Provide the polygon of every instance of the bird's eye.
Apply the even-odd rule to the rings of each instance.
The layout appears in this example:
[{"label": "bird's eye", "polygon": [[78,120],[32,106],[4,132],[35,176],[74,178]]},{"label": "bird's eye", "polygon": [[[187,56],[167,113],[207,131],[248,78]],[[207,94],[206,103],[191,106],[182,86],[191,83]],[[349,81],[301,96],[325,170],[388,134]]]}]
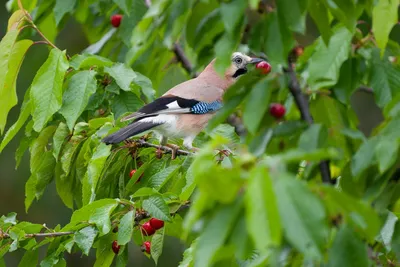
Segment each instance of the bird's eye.
[{"label": "bird's eye", "polygon": [[242,59],[240,57],[236,57],[238,58],[235,58],[235,63],[240,64],[242,63]]}]

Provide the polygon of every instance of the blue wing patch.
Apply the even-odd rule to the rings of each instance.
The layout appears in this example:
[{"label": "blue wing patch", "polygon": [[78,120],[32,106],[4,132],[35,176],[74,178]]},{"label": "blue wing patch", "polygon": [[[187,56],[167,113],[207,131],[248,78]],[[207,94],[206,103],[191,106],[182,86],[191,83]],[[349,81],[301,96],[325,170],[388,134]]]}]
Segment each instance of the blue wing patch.
[{"label": "blue wing patch", "polygon": [[191,113],[196,114],[204,114],[215,111],[221,108],[222,107],[222,103],[218,101],[215,101],[210,103],[204,102],[199,102],[192,107],[190,108]]}]

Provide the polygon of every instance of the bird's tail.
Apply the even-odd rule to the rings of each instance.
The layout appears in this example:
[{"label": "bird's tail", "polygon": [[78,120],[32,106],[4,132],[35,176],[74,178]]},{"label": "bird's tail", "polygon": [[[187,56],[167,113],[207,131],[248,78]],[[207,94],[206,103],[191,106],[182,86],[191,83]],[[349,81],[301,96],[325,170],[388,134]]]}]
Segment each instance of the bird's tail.
[{"label": "bird's tail", "polygon": [[130,137],[148,130],[160,125],[160,123],[159,123],[137,121],[130,124],[114,133],[103,138],[102,141],[108,145],[109,144],[113,144],[121,142],[125,140]]}]

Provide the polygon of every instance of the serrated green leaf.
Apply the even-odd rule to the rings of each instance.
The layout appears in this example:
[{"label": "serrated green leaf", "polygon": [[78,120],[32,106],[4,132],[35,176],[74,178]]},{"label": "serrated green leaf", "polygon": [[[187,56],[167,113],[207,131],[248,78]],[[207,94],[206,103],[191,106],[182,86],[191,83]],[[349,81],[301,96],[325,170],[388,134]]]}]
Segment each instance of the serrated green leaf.
[{"label": "serrated green leaf", "polygon": [[18,74],[26,53],[29,48],[34,42],[30,40],[22,40],[15,42],[18,34],[18,30],[12,30],[7,33],[0,42],[0,66],[2,70],[0,74],[0,134],[3,133],[6,124],[9,111],[17,104],[16,83]]},{"label": "serrated green leaf", "polygon": [[97,227],[99,231],[99,236],[102,236],[110,232],[111,228],[110,216],[113,211],[117,206],[118,204],[114,203],[116,204],[112,204],[104,205],[94,210],[94,211],[95,212],[90,215],[89,223],[94,223]]},{"label": "serrated green leaf", "polygon": [[126,65],[122,63],[117,63],[113,65],[114,66],[104,68],[104,71],[110,74],[111,77],[113,77],[120,88],[125,91],[130,91],[130,86],[133,81],[136,77],[136,73],[129,67]]},{"label": "serrated green leaf", "polygon": [[158,260],[161,255],[163,250],[164,240],[165,228],[161,229],[163,230],[156,231],[151,240],[151,255],[156,265],[158,264]]},{"label": "serrated green leaf", "polygon": [[114,118],[116,119],[120,118],[123,114],[136,111],[144,105],[143,101],[134,94],[134,93],[121,91],[121,93],[113,98],[112,105],[112,110],[114,114]]},{"label": "serrated green leaf", "polygon": [[398,93],[398,88],[400,88],[400,67],[394,65],[385,58],[381,59],[377,48],[372,51],[371,64],[371,72],[370,81],[378,107],[384,108]]},{"label": "serrated green leaf", "polygon": [[113,62],[107,58],[96,55],[84,54],[86,55],[75,55],[70,61],[70,66],[76,70],[90,68],[95,66],[100,67],[109,67],[113,65]]},{"label": "serrated green leaf", "polygon": [[91,248],[93,244],[98,231],[92,226],[88,226],[75,233],[74,237],[74,241],[84,254],[88,256],[89,254],[90,248]]},{"label": "serrated green leaf", "polygon": [[68,86],[63,96],[63,103],[61,108],[59,112],[63,115],[66,120],[68,126],[71,131],[75,123],[81,114],[85,109],[89,101],[90,96],[96,91],[97,83],[95,78],[96,72],[94,71],[86,70],[78,72],[71,77],[68,83]]},{"label": "serrated green leaf", "polygon": [[277,3],[277,8],[281,10],[284,15],[284,19],[290,30],[303,34],[304,34],[305,30],[305,23],[307,3],[307,0],[292,1],[290,0],[278,0]]},{"label": "serrated green leaf", "polygon": [[171,221],[169,208],[161,196],[155,195],[151,196],[147,199],[143,200],[142,208],[146,210],[146,211],[150,213],[151,216],[161,220],[170,222]]},{"label": "serrated green leaf", "polygon": [[66,140],[66,139],[69,134],[70,133],[66,124],[62,122],[60,122],[60,123],[57,128],[57,129],[54,134],[53,139],[53,154],[56,160],[57,162],[61,151],[62,146]]},{"label": "serrated green leaf", "polygon": [[48,58],[38,71],[35,76],[31,86],[31,91],[30,95],[33,109],[32,115],[34,123],[33,128],[36,132],[40,132],[51,117],[56,112],[61,108],[62,100],[62,86],[65,73],[69,66],[68,60],[65,55],[65,51],[63,52],[55,48],[50,51],[50,54]]},{"label": "serrated green leaf", "polygon": [[267,168],[262,166],[258,166],[251,171],[245,196],[246,218],[247,229],[255,245],[256,249],[262,252],[267,252],[271,246],[279,246],[282,238],[282,232],[279,212],[278,210],[276,197],[273,191],[272,181]]},{"label": "serrated green leaf", "polygon": [[222,21],[224,24],[225,30],[231,35],[236,35],[236,32],[239,27],[243,17],[244,13],[245,10],[247,6],[245,1],[238,0],[235,0],[227,2],[223,2],[221,3],[221,7],[219,10],[221,14]]},{"label": "serrated green leaf", "polygon": [[37,250],[29,250],[24,253],[24,255],[18,265],[18,267],[25,267],[36,266],[38,262],[39,254],[39,250],[35,249]]},{"label": "serrated green leaf", "polygon": [[135,222],[134,220],[135,218],[135,213],[132,209],[122,217],[119,224],[118,234],[118,238],[117,241],[119,245],[124,245],[128,243],[131,239],[133,231],[133,226]]},{"label": "serrated green leaf", "polygon": [[372,12],[372,31],[374,32],[374,36],[377,44],[381,51],[380,55],[384,54],[387,43],[389,39],[389,35],[393,27],[397,24],[398,20],[398,12],[397,12],[399,4],[399,0],[378,0],[374,6]]},{"label": "serrated green leaf", "polygon": [[316,259],[322,259],[322,252],[328,232],[325,209],[319,199],[313,195],[304,183],[282,172],[274,181],[274,187],[284,232],[286,238],[289,242],[292,245],[306,256]]},{"label": "serrated green leaf", "polygon": [[331,34],[330,22],[328,13],[328,9],[326,7],[323,2],[323,0],[308,0],[308,10],[310,15],[314,21],[320,33],[325,44],[326,45],[330,44],[329,43],[330,38]]},{"label": "serrated green leaf", "polygon": [[331,249],[330,248],[328,265],[326,266],[333,267],[339,266],[348,267],[359,266],[368,266],[369,264],[367,250],[367,245],[364,243],[359,238],[349,226],[343,225],[337,233]]},{"label": "serrated green leaf", "polygon": [[92,203],[95,199],[96,195],[96,187],[106,161],[111,152],[111,146],[109,146],[104,143],[100,143],[97,147],[92,157],[89,162],[86,173],[83,179],[82,184],[83,182],[82,189],[82,200],[84,204]]},{"label": "serrated green leaf", "polygon": [[59,25],[65,14],[70,13],[73,11],[76,3],[76,0],[56,0],[56,3],[53,10],[57,26],[58,25]]},{"label": "serrated green leaf", "polygon": [[350,53],[352,33],[348,29],[343,26],[337,26],[334,30],[328,46],[320,39],[317,40],[317,45],[314,53],[309,60],[309,77],[308,81],[311,87],[311,90],[316,90],[327,87],[330,87],[336,84],[339,78],[340,69],[342,65],[347,59]]},{"label": "serrated green leaf", "polygon": [[180,170],[180,165],[173,165],[160,171],[151,177],[148,182],[148,186],[153,188],[157,190],[161,189],[168,181],[170,179]]},{"label": "serrated green leaf", "polygon": [[138,190],[132,195],[132,198],[141,197],[145,197],[157,194],[160,194],[153,188],[147,187],[143,187]]},{"label": "serrated green leaf", "polygon": [[30,99],[29,98],[29,90],[25,93],[25,97],[21,107],[19,116],[17,120],[7,131],[0,145],[0,153],[5,147],[15,136],[19,131],[25,123],[29,117],[31,113],[32,108]]}]

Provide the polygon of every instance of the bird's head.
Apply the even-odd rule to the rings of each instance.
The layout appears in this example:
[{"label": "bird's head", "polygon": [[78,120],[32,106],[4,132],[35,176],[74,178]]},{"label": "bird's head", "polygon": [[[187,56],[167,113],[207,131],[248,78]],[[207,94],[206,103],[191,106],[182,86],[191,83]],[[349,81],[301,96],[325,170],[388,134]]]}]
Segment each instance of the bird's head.
[{"label": "bird's head", "polygon": [[227,78],[231,78],[236,79],[242,75],[247,73],[247,66],[250,64],[255,64],[260,62],[264,60],[263,59],[257,58],[253,58],[240,52],[235,52],[232,54],[230,67],[226,70],[225,75]]}]

